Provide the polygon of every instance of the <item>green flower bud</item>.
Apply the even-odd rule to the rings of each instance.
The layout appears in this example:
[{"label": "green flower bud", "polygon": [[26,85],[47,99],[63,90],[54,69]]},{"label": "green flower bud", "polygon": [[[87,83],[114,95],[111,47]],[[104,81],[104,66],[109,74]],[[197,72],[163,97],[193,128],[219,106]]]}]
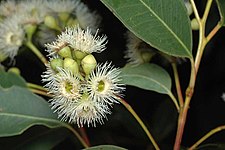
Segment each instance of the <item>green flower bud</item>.
[{"label": "green flower bud", "polygon": [[70,71],[74,74],[78,74],[79,73],[79,69],[78,65],[76,61],[70,58],[65,58],[63,62],[63,66],[65,70],[69,70]]},{"label": "green flower bud", "polygon": [[5,54],[1,53],[0,54],[0,62],[2,62],[7,59],[7,56]]},{"label": "green flower bud", "polygon": [[48,27],[52,29],[54,29],[60,31],[61,31],[60,27],[59,27],[56,19],[52,16],[47,15],[44,20],[44,24]]},{"label": "green flower bud", "polygon": [[11,72],[15,74],[20,75],[21,72],[20,72],[19,68],[15,67],[12,67],[8,69],[8,72]]},{"label": "green flower bud", "polygon": [[37,28],[37,25],[35,24],[26,24],[25,26],[25,30],[27,34],[28,39],[31,40],[31,39]]},{"label": "green flower bud", "polygon": [[66,12],[62,12],[58,14],[60,20],[64,23],[69,19],[70,14]]},{"label": "green flower bud", "polygon": [[81,63],[83,70],[86,75],[89,75],[92,70],[96,67],[97,63],[95,57],[91,54],[90,54],[86,56],[82,59]]},{"label": "green flower bud", "polygon": [[73,18],[70,18],[67,22],[66,26],[67,24],[67,26],[71,27],[75,26],[79,24],[78,20]]},{"label": "green flower bud", "polygon": [[198,22],[196,18],[193,18],[191,21],[191,28],[194,30],[199,30],[199,26]]},{"label": "green flower bud", "polygon": [[73,54],[75,57],[76,58],[79,60],[82,60],[86,55],[87,57],[87,53],[81,52],[83,51],[76,50],[72,52],[74,53]]},{"label": "green flower bud", "polygon": [[58,51],[58,53],[61,57],[66,58],[72,58],[72,56],[71,49],[67,46],[65,47],[64,47]]},{"label": "green flower bud", "polygon": [[154,52],[146,51],[145,51],[141,53],[141,55],[143,62],[150,62],[151,58],[156,54]]},{"label": "green flower bud", "polygon": [[51,60],[50,63],[51,68],[55,71],[58,72],[57,67],[58,67],[62,68],[63,66],[63,60],[59,58],[58,58]]}]

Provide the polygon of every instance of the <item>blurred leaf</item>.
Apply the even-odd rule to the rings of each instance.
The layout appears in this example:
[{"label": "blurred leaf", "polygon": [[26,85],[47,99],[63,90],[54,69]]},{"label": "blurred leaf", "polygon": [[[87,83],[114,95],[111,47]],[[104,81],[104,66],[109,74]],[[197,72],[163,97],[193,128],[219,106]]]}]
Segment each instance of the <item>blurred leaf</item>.
[{"label": "blurred leaf", "polygon": [[189,16],[183,2],[180,0],[159,0],[161,1],[153,0],[101,0],[127,28],[131,31],[137,36],[153,47],[157,49],[170,55],[184,57],[192,57],[192,35]]},{"label": "blurred leaf", "polygon": [[62,126],[63,123],[58,120],[56,115],[54,114],[53,113],[49,106],[48,102],[47,102],[39,96],[35,95],[26,89],[20,87],[14,86],[8,89],[4,89],[0,87],[0,137],[17,135],[23,133],[25,130],[34,125],[43,125],[52,128]]},{"label": "blurred leaf", "polygon": [[25,140],[26,141],[22,143],[16,147],[16,149],[27,150],[49,150],[53,148],[62,141],[70,135],[70,132],[65,128],[57,128],[55,129],[50,129],[44,132],[42,132],[34,137],[29,137],[29,139]]},{"label": "blurred leaf", "polygon": [[112,145],[98,145],[100,146],[96,146],[84,149],[82,150],[127,150],[127,149],[120,147]]},{"label": "blurred leaf", "polygon": [[224,20],[225,14],[225,1],[223,0],[216,0],[218,6],[221,19],[222,20],[220,20],[223,26],[225,26],[225,18]]},{"label": "blurred leaf", "polygon": [[128,66],[121,69],[122,71],[121,75],[122,77],[122,82],[127,85],[135,86],[143,89],[150,90],[160,93],[165,94],[169,94],[171,93],[170,88],[171,90],[171,79],[168,73],[162,68],[154,64],[150,64],[146,63],[147,64],[142,64],[138,66],[132,67],[134,66]]},{"label": "blurred leaf", "polygon": [[14,85],[20,86],[22,87],[26,87],[26,81],[20,76],[14,73],[10,72],[0,71],[0,86],[2,86],[4,88],[8,88]]},{"label": "blurred leaf", "polygon": [[225,144],[224,143],[222,144],[208,144],[202,145],[198,147],[198,150],[225,150]]}]

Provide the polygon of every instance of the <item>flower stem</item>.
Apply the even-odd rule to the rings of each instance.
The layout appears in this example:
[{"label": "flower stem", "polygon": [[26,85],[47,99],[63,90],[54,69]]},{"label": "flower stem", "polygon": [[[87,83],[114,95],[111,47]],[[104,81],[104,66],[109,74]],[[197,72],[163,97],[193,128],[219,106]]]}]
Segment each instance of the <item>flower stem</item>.
[{"label": "flower stem", "polygon": [[29,39],[25,44],[28,48],[30,48],[35,55],[42,61],[42,63],[46,65],[48,62],[47,60],[43,55],[37,48]]},{"label": "flower stem", "polygon": [[191,60],[191,64],[192,68],[191,75],[190,79],[189,86],[186,91],[186,96],[184,104],[183,108],[182,106],[181,108],[178,119],[178,125],[176,137],[174,146],[174,150],[180,150],[180,146],[182,139],[185,125],[187,116],[187,111],[188,113],[189,106],[192,96],[194,92],[194,88],[196,77],[196,72],[194,67],[194,63],[193,59],[189,59]]},{"label": "flower stem", "polygon": [[86,131],[84,127],[80,127],[82,128],[79,128],[81,136],[84,140],[86,144],[90,147],[91,143],[90,145],[90,141],[87,135]]},{"label": "flower stem", "polygon": [[195,16],[199,24],[199,40],[196,57],[194,61],[193,58],[190,59],[191,63],[191,73],[189,85],[187,89],[186,90],[186,96],[185,100],[184,105],[181,109],[178,119],[178,124],[176,137],[174,146],[174,150],[179,150],[180,148],[181,143],[183,135],[185,125],[190,102],[193,94],[194,92],[194,88],[196,80],[197,73],[199,68],[202,57],[205,47],[208,42],[206,39],[205,34],[205,28],[206,22],[209,12],[212,2],[212,0],[208,0],[206,6],[202,19],[199,16],[194,0],[190,0],[190,1],[192,5]]},{"label": "flower stem", "polygon": [[30,88],[29,90],[34,93],[39,94],[44,96],[48,96],[49,98],[49,94],[45,91],[40,90],[36,89],[34,89]]},{"label": "flower stem", "polygon": [[47,90],[43,87],[39,85],[32,83],[27,83],[27,85],[29,88],[41,90],[47,92]]},{"label": "flower stem", "polygon": [[219,30],[222,26],[220,22],[219,22],[207,36],[206,39],[207,42],[211,40],[211,39]]},{"label": "flower stem", "polygon": [[183,107],[184,103],[182,92],[180,84],[179,75],[177,69],[176,63],[172,63],[171,66],[172,64],[172,70],[173,68],[175,82],[177,94],[180,107]]},{"label": "flower stem", "polygon": [[74,128],[69,125],[64,123],[63,126],[70,130],[78,139],[84,147],[84,148],[88,148],[89,146],[88,145],[79,134]]},{"label": "flower stem", "polygon": [[197,149],[195,148],[199,145],[211,136],[216,133],[222,130],[225,130],[225,125],[221,126],[220,126],[212,130],[205,135],[200,139],[193,145],[188,149],[190,150]]},{"label": "flower stem", "polygon": [[153,145],[156,150],[160,150],[159,146],[158,146],[153,137],[143,122],[132,108],[126,101],[119,97],[117,97],[121,100],[120,101],[123,105],[133,116],[140,125],[148,137],[150,141],[151,141]]}]

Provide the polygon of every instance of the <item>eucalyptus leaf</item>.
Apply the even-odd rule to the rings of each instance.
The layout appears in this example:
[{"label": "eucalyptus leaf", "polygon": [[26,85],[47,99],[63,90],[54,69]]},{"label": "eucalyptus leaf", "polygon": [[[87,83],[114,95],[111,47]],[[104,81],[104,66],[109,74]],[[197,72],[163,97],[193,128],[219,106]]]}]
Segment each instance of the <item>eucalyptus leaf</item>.
[{"label": "eucalyptus leaf", "polygon": [[216,0],[219,10],[220,15],[220,19],[221,17],[220,21],[223,26],[225,26],[225,18],[224,20],[225,14],[225,1],[223,0]]},{"label": "eucalyptus leaf", "polygon": [[100,146],[96,146],[84,149],[82,150],[128,150],[126,149],[118,146],[110,145],[98,145]]},{"label": "eucalyptus leaf", "polygon": [[143,64],[136,66],[127,66],[121,69],[122,82],[127,85],[129,85],[137,87],[148,90],[151,90],[160,93],[169,95],[171,92],[171,79],[169,75],[164,69],[159,66],[154,64],[150,64],[146,63],[147,64]]},{"label": "eucalyptus leaf", "polygon": [[124,25],[138,37],[155,48],[161,51],[170,55],[183,57],[187,57],[192,58],[192,32],[190,24],[190,20],[186,9],[183,0],[101,0],[114,14]]},{"label": "eucalyptus leaf", "polygon": [[13,87],[6,89],[0,88],[0,137],[18,135],[24,132],[25,130],[34,125],[43,125],[48,127],[53,128],[59,127],[63,125],[57,118],[56,114],[53,114],[53,113],[49,106],[48,102],[47,102],[42,98],[32,93],[26,89],[21,87],[13,86]]},{"label": "eucalyptus leaf", "polygon": [[26,81],[20,76],[14,73],[10,72],[0,71],[0,86],[4,87],[2,88],[7,88],[12,86],[15,85],[23,87],[26,87]]}]

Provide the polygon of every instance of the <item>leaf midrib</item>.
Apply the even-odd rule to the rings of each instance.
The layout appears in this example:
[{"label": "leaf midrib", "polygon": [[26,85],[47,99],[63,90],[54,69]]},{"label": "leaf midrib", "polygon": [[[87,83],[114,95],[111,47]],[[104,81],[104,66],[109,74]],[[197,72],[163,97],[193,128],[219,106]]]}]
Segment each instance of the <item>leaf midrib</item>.
[{"label": "leaf midrib", "polygon": [[184,48],[189,55],[192,56],[188,49],[180,39],[169,27],[155,12],[144,2],[141,0],[140,1],[154,16],[168,29],[168,30],[182,46],[183,48],[184,46]]},{"label": "leaf midrib", "polygon": [[49,118],[39,117],[28,115],[23,114],[19,114],[9,113],[2,112],[1,111],[0,116],[7,116],[14,117],[23,118],[37,120],[41,120],[50,122],[55,123],[59,123],[57,124],[61,123],[61,122],[55,119]]}]

